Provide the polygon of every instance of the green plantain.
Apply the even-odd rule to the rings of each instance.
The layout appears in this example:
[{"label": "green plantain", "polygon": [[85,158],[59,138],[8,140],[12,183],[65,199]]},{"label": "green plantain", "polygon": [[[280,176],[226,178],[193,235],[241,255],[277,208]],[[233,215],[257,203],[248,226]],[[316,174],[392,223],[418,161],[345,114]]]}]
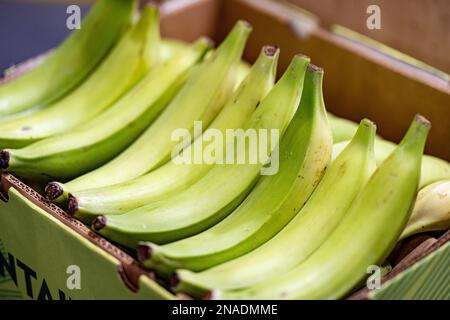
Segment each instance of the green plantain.
[{"label": "green plantain", "polygon": [[[336,299],[344,297],[348,293],[366,277],[369,267],[382,263],[395,245],[409,218],[415,199],[420,176],[421,161],[425,143],[431,124],[424,118],[417,115],[403,140],[390,156],[379,166],[350,208],[343,220],[318,250],[313,253],[307,260],[299,264],[286,273],[265,279],[260,283],[242,290],[230,291],[217,290],[212,293],[212,298],[225,299]],[[296,244],[286,243],[285,246],[296,246]]]},{"label": "green plantain", "polygon": [[[132,211],[122,215],[104,217],[100,216],[93,222],[93,228],[100,233],[122,244],[133,247],[141,240],[146,240],[158,243],[165,243],[187,237],[200,232],[210,227],[224,218],[243,200],[256,181],[265,162],[269,159],[271,151],[276,149],[278,145],[275,133],[283,133],[296,110],[302,93],[304,76],[310,59],[302,56],[296,56],[292,61],[286,72],[264,99],[244,127],[254,133],[257,144],[261,142],[263,129],[267,130],[266,150],[257,162],[253,163],[246,158],[244,162],[235,160],[223,165],[218,164],[196,183],[184,191],[166,199]],[[245,156],[249,156],[250,143],[245,143],[243,150]],[[239,146],[235,146],[233,158],[237,153]],[[231,158],[227,153],[227,161]]]},{"label": "green plantain", "polygon": [[[419,190],[433,183],[441,180],[450,179],[450,163],[442,159],[437,158],[429,155],[424,155],[422,160],[421,175],[419,185]],[[391,153],[395,150],[396,146],[395,144],[389,141],[378,138],[375,141],[375,154],[376,160],[378,165],[388,158]],[[344,141],[339,143],[338,143],[333,146],[333,158],[335,158],[348,143],[348,141]]]},{"label": "green plantain", "polygon": [[[111,107],[99,116],[70,132],[42,140],[24,148],[15,150],[3,150],[0,154],[1,164],[16,175],[28,178],[32,177],[36,180],[63,179],[72,178],[97,167],[112,158],[138,137],[159,114],[179,90],[192,66],[203,57],[204,53],[209,47],[209,42],[202,38],[189,50],[184,50],[173,58],[150,71],[140,82]],[[54,196],[58,190],[58,185],[54,183],[53,187],[47,188],[47,193]]]},{"label": "green plantain", "polygon": [[[120,214],[164,198],[186,188],[202,177],[214,165],[208,163],[196,164],[191,161],[187,163],[180,163],[184,155],[179,154],[173,160],[141,177],[120,184],[77,192],[70,195],[68,212],[88,223],[99,214]],[[261,100],[273,86],[279,51],[273,47],[264,47],[251,72],[234,95],[212,123],[208,129],[219,130],[223,134],[229,129],[233,129],[241,127],[249,117]],[[182,152],[191,155],[199,146],[205,148],[213,142],[206,140],[208,136],[204,134]],[[51,199],[56,199],[61,196],[62,188],[52,182],[47,188],[47,196]]]},{"label": "green plantain", "polygon": [[159,53],[159,39],[158,12],[156,7],[149,6],[144,9],[139,22],[128,31],[118,44],[95,71],[78,87],[67,96],[44,109],[26,116],[0,123],[0,148],[19,148],[50,136],[55,135],[73,128],[91,119],[110,106],[145,74],[153,64],[158,63]]},{"label": "green plantain", "polygon": [[337,159],[330,165],[321,181],[308,201],[291,222],[269,241],[253,251],[236,259],[199,273],[194,273],[187,270],[179,270],[174,277],[175,291],[180,292],[186,292],[194,296],[200,296],[210,289],[225,289],[230,290],[249,286],[268,278],[287,271],[306,259],[316,250],[320,247],[342,220],[351,204],[375,168],[375,161],[373,153],[373,143],[376,129],[374,124],[367,120],[362,120],[358,130],[352,141]]},{"label": "green plantain", "polygon": [[288,128],[280,146],[280,167],[277,174],[262,177],[250,194],[237,209],[221,222],[209,229],[195,236],[165,245],[159,246],[149,243],[142,243],[138,249],[140,259],[144,266],[156,270],[162,275],[167,276],[177,268],[182,268],[198,271],[228,261],[256,248],[268,240],[281,230],[295,215],[308,199],[316,186],[319,182],[331,156],[332,144],[332,138],[328,123],[322,95],[322,85],[323,71],[310,65],[306,73],[303,93],[299,108]]},{"label": "green plantain", "polygon": [[0,118],[32,108],[38,108],[49,104],[62,97],[75,87],[94,69],[120,37],[125,29],[130,23],[136,7],[136,1],[132,0],[127,1],[121,0],[100,0],[94,5],[82,24],[80,29],[75,31],[40,65],[33,70],[18,78],[0,86]]},{"label": "green plantain", "polygon": [[196,120],[203,121],[203,125],[208,125],[218,113],[233,92],[236,75],[235,68],[239,62],[251,29],[247,22],[239,21],[217,50],[190,74],[186,84],[179,93],[159,117],[152,124],[133,144],[111,161],[97,169],[73,180],[63,186],[65,192],[73,192],[121,183],[134,179],[160,166],[169,160],[171,152],[177,142],[172,140],[171,136],[174,130],[186,129],[192,132]]},{"label": "green plantain", "polygon": [[358,124],[352,121],[346,119],[338,117],[328,112],[328,117],[330,124],[333,136],[333,143],[337,143],[342,141],[351,140],[356,132],[358,128]]}]

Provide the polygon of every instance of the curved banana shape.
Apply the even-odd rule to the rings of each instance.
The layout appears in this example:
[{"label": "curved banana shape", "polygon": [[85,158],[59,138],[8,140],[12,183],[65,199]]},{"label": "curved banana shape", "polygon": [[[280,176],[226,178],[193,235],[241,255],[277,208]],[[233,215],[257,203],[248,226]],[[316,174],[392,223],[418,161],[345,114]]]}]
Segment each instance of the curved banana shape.
[{"label": "curved banana shape", "polygon": [[139,22],[129,31],[95,71],[76,89],[64,98],[40,111],[36,112],[24,117],[0,123],[0,148],[19,148],[53,135],[66,131],[91,119],[110,106],[139,79],[147,72],[151,64],[155,64],[159,55],[159,40],[158,12],[156,7],[151,6],[144,9]]},{"label": "curved banana shape", "polygon": [[239,207],[220,223],[205,231],[195,236],[161,246],[149,243],[142,243],[138,249],[138,257],[144,266],[156,270],[159,274],[167,277],[176,269],[180,268],[199,271],[235,258],[259,246],[271,238],[283,228],[296,214],[308,199],[321,178],[331,156],[332,144],[332,138],[328,123],[322,95],[323,71],[310,65],[306,73],[304,89],[299,108],[288,128],[280,146],[280,167],[277,174],[263,177]]},{"label": "curved banana shape", "polygon": [[[68,209],[69,213],[88,223],[98,215],[105,214],[121,214],[161,199],[187,188],[204,175],[212,168],[213,164],[205,163],[200,164],[190,163],[183,163],[175,159],[143,176],[121,184],[83,191],[71,194]],[[234,95],[208,128],[218,130],[225,136],[226,129],[234,129],[242,127],[256,107],[272,87],[275,79],[279,51],[273,47],[265,47],[262,51],[251,72]],[[192,156],[193,151],[199,146],[205,148],[213,142],[203,135],[182,152]],[[60,195],[50,185],[47,189],[53,198]],[[184,156],[178,154],[177,158],[181,160]]]},{"label": "curved banana shape", "polygon": [[130,23],[136,7],[136,1],[110,0],[101,0],[96,2],[83,22],[81,29],[73,32],[42,64],[26,74],[5,84],[0,86],[0,118],[21,112],[30,108],[44,106],[62,97],[81,82],[97,65],[121,36],[126,27]]},{"label": "curved banana shape", "polygon": [[416,202],[410,218],[406,227],[400,237],[401,240],[415,234],[425,232],[446,230],[450,228],[450,180],[446,180],[444,181],[436,182],[422,189],[418,194]]},{"label": "curved banana shape", "polygon": [[[97,117],[76,129],[64,134],[48,138],[21,149],[13,150],[3,150],[0,154],[0,160],[8,159],[8,170],[19,176],[32,177],[36,180],[61,179],[72,178],[95,168],[109,160],[124,149],[146,129],[176,94],[183,84],[189,71],[203,56],[210,44],[207,40],[201,39],[189,50],[185,50],[170,60],[152,70],[133,88],[128,92],[115,104]],[[58,184],[53,184],[46,188],[47,197],[52,198],[60,196],[62,190]]]},{"label": "curved banana shape", "polygon": [[[190,236],[200,232],[212,226],[227,216],[245,197],[256,181],[263,165],[270,157],[266,155],[262,155],[259,162],[254,164],[249,161],[242,165],[235,160],[233,164],[217,165],[193,185],[181,193],[166,199],[132,211],[122,215],[100,216],[93,223],[93,228],[100,233],[113,240],[130,247],[135,247],[138,241],[145,240],[159,243],[166,243]],[[257,143],[261,139],[261,129],[265,129],[270,133],[267,138],[267,145],[269,153],[276,148],[278,141],[271,142],[273,130],[284,131],[298,106],[303,87],[303,81],[309,58],[301,56],[296,56],[291,63],[286,72],[260,104],[256,111],[245,125],[244,129],[253,128]],[[249,155],[249,144],[245,144],[245,155]]]},{"label": "curved banana shape", "polygon": [[[394,247],[400,234],[408,221],[417,192],[417,187],[419,182],[421,161],[425,143],[431,124],[421,116],[416,116],[405,137],[388,159],[377,169],[352,205],[341,223],[320,247],[305,261],[284,274],[269,278],[258,284],[248,288],[231,292],[217,291],[212,292],[212,298],[223,299],[335,299],[341,298],[347,294],[367,276],[367,268],[382,262]],[[290,242],[284,245],[295,245]]]},{"label": "curved banana shape", "polygon": [[[442,159],[427,155],[423,155],[422,161],[421,174],[419,185],[419,190],[435,182],[442,180],[450,179],[450,163]],[[375,155],[378,166],[379,165],[386,160],[396,147],[396,144],[389,141],[378,138],[375,141]],[[333,145],[333,159],[343,150],[348,143],[348,141],[344,141]]]},{"label": "curved banana shape", "polygon": [[235,67],[239,62],[251,29],[247,22],[239,21],[217,50],[190,74],[186,84],[179,93],[164,111],[146,131],[130,146],[115,158],[103,166],[64,185],[64,189],[68,192],[72,192],[122,183],[138,177],[163,164],[169,160],[172,149],[177,145],[176,141],[171,140],[171,135],[175,129],[184,129],[193,130],[195,120],[203,120],[203,125],[207,126],[217,114],[231,95],[235,84]]},{"label": "curved banana shape", "polygon": [[[181,41],[169,39],[165,39],[160,42],[159,62],[161,63],[168,60],[172,58],[177,54],[184,50],[189,50],[189,45]],[[17,77],[21,75],[26,73],[35,68],[48,58],[48,52],[41,55],[33,58],[25,62],[21,65],[9,68],[12,70],[5,70],[5,76],[4,81],[5,83],[10,81],[8,77],[12,78]],[[9,120],[13,119],[23,118],[31,114],[40,110],[42,108],[32,108],[25,111],[0,118],[0,128],[2,122],[11,121]],[[245,65],[240,68],[244,73]],[[0,79],[0,86],[3,80]],[[7,76],[9,72],[11,75]],[[17,68],[19,70],[14,70]]]},{"label": "curved banana shape", "polygon": [[373,144],[376,128],[374,124],[368,120],[363,120],[353,140],[337,159],[329,166],[319,184],[308,201],[289,224],[270,240],[255,250],[243,256],[199,273],[194,273],[187,270],[179,270],[174,277],[174,291],[179,292],[186,292],[193,296],[198,297],[204,294],[210,289],[224,289],[228,290],[246,287],[257,283],[265,279],[287,271],[306,259],[326,241],[329,236],[342,220],[351,204],[375,169],[375,161],[373,153]]}]

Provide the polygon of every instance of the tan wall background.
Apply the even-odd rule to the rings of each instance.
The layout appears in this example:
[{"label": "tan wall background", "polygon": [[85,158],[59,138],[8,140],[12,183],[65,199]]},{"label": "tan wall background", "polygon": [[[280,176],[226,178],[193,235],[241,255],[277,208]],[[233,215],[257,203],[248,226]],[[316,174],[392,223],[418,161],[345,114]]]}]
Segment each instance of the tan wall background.
[{"label": "tan wall background", "polygon": [[[283,0],[296,4],[320,17],[322,25],[327,26],[334,24],[341,24],[412,56],[444,71],[450,73],[450,0],[444,0]],[[374,4],[380,6],[382,17],[382,30],[369,30],[366,26],[367,15],[366,10],[368,6]],[[95,0],[19,0],[25,2],[87,4]]]},{"label": "tan wall background", "polygon": [[[450,73],[450,0],[445,0],[288,0],[319,16],[323,25],[340,24],[373,38],[440,69]],[[366,26],[366,20],[368,16],[366,12],[368,6],[373,4],[380,6],[381,12],[382,30],[369,30]]]}]

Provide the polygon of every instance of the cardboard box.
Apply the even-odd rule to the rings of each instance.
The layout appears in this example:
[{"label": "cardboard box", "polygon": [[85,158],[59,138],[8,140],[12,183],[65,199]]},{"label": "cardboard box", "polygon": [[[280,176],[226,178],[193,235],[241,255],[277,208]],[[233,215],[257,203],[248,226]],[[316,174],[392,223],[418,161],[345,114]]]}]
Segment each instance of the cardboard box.
[{"label": "cardboard box", "polygon": [[[287,0],[310,11],[320,17],[322,25],[330,27],[334,24],[339,24],[345,26],[419,59],[444,71],[450,72],[450,61],[448,54],[450,47],[450,2],[445,0],[439,0],[431,2],[420,0],[328,0]],[[373,9],[368,11],[369,6],[378,6],[381,19],[381,29],[368,29],[366,22]]]},{"label": "cardboard box", "polygon": [[[262,45],[275,44],[281,48],[280,73],[285,69],[293,54],[300,53],[309,55],[314,63],[325,69],[325,100],[328,109],[336,114],[357,121],[366,116],[377,122],[381,135],[397,142],[405,131],[415,113],[419,112],[431,120],[434,126],[427,146],[428,153],[450,160],[448,144],[450,138],[450,89],[448,83],[434,75],[379,52],[364,45],[336,35],[321,27],[319,20],[307,16],[280,3],[258,0],[174,0],[162,5],[162,32],[164,36],[191,41],[202,35],[206,35],[219,42],[237,19],[246,19],[254,28],[244,57],[251,62],[255,59]],[[1,177],[0,238],[3,253],[0,259],[0,295],[38,299],[172,299],[177,298],[155,279],[151,273],[139,267],[131,255],[96,234],[77,220],[67,215],[58,207],[46,201],[38,192],[9,174],[3,173]],[[386,288],[375,292],[364,290],[354,293],[350,298],[361,299],[425,297],[410,289],[410,283],[417,283],[416,275],[421,272],[420,284],[425,284],[437,274],[447,276],[450,232],[435,239],[416,237],[399,246],[396,252],[398,259],[393,271],[384,278]],[[432,298],[448,298],[449,292],[437,286]],[[20,294],[11,289],[11,281],[18,287]],[[1,283],[9,285],[6,290]]]}]

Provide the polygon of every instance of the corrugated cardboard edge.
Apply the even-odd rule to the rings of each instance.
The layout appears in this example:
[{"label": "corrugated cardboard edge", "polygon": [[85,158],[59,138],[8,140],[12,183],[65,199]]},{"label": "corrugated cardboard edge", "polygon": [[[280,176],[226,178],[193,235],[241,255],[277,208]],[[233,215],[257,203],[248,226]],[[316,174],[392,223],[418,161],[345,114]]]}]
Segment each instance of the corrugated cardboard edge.
[{"label": "corrugated cardboard edge", "polygon": [[41,195],[18,179],[12,175],[7,173],[2,173],[0,185],[0,199],[6,202],[8,201],[8,191],[11,187],[17,190],[23,196],[31,202],[39,207],[75,232],[77,233],[118,260],[120,264],[117,271],[123,283],[133,292],[139,291],[139,278],[142,276],[147,276],[154,280],[154,274],[140,267],[136,260],[125,252],[104,238],[95,233],[78,220],[68,215],[60,208],[54,204],[49,202]]},{"label": "corrugated cardboard edge", "polygon": [[[382,285],[393,279],[397,276],[428,256],[443,246],[450,241],[450,230],[447,230],[441,237],[436,240],[432,239],[432,238],[424,241],[420,244],[400,261],[393,269],[380,280]],[[353,300],[357,300],[368,299],[371,292],[368,288],[364,288],[350,296],[349,299]]]},{"label": "corrugated cardboard edge", "polygon": [[[0,199],[7,201],[9,188],[14,188],[27,199],[70,228],[110,255],[119,260],[118,272],[121,279],[125,286],[135,293],[139,290],[139,278],[142,276],[147,276],[155,280],[154,274],[142,268],[135,259],[119,248],[102,237],[95,233],[78,220],[70,216],[54,204],[49,202],[41,195],[12,175],[7,173],[1,173],[0,195]],[[444,245],[446,243],[450,241],[450,229],[437,240],[430,244],[425,240],[400,261],[391,272],[381,279],[381,283],[383,284],[392,279]],[[370,290],[365,288],[349,296],[349,299],[356,300],[364,300],[369,298]],[[185,295],[177,297],[180,299],[190,299]]]}]

